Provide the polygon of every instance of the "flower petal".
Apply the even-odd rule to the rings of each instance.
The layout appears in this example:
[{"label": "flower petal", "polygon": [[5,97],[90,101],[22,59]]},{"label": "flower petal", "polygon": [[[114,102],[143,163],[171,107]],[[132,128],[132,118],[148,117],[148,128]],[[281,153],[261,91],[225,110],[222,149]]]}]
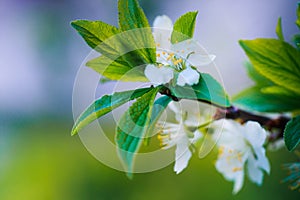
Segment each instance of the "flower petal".
[{"label": "flower petal", "polygon": [[266,152],[264,148],[262,147],[260,148],[256,148],[254,149],[257,159],[256,158],[257,166],[258,167],[263,170],[267,172],[269,175],[270,173],[270,164],[268,158],[266,156]]},{"label": "flower petal", "polygon": [[233,195],[234,194],[236,194],[242,189],[244,181],[244,171],[240,171],[240,173],[239,171],[234,181]]},{"label": "flower petal", "polygon": [[217,120],[219,121],[213,123],[213,128],[214,126],[217,131],[221,131],[221,135],[218,141],[218,145],[228,147],[228,148],[237,150],[241,151],[245,151],[245,150],[247,147],[247,145],[243,136],[242,133],[243,132],[245,131],[243,126],[239,123],[235,121],[231,120]]},{"label": "flower petal", "polygon": [[168,107],[175,113],[181,113],[180,103],[179,102],[171,101],[173,102],[169,103]]},{"label": "flower petal", "polygon": [[169,50],[171,46],[171,44],[170,40],[173,28],[173,24],[171,20],[168,16],[164,15],[160,16],[157,16],[154,21],[153,26],[153,34],[155,41],[158,45],[160,48]]},{"label": "flower petal", "polygon": [[257,166],[257,162],[252,154],[250,154],[248,158],[247,165],[247,169],[248,175],[250,180],[258,185],[261,185],[263,181],[263,173],[259,167]]},{"label": "flower petal", "polygon": [[259,123],[251,121],[249,121],[243,126],[245,127],[245,131],[241,134],[244,134],[244,136],[250,143],[252,147],[260,147],[264,144],[267,134],[264,128],[262,128],[259,124]]},{"label": "flower petal", "polygon": [[211,63],[215,58],[215,56],[213,55],[208,55],[206,51],[204,49],[196,40],[191,39],[172,45],[172,50],[178,54],[183,58],[187,58],[189,55],[188,62],[193,65],[197,67],[207,65]]},{"label": "flower petal", "polygon": [[210,120],[212,120],[211,119],[215,112],[215,108],[199,102],[198,101],[183,99],[179,102],[175,102],[173,101],[167,106],[175,113],[175,117],[177,122],[181,121],[182,118],[184,118],[184,124],[189,127],[197,127],[202,124]]},{"label": "flower petal", "polygon": [[215,55],[204,55],[197,53],[193,53],[195,54],[191,54],[188,60],[192,65],[197,67],[198,71],[200,71],[199,66],[204,66],[209,64],[213,62],[216,57]]},{"label": "flower petal", "polygon": [[154,21],[153,23],[153,27],[158,28],[172,30],[173,28],[173,24],[171,19],[166,15],[160,15],[162,16],[157,16]]},{"label": "flower petal", "polygon": [[187,166],[190,159],[192,155],[188,147],[189,145],[187,139],[185,142],[184,140],[177,144],[177,145],[175,153],[176,158],[174,167],[174,171],[178,174],[184,170]]},{"label": "flower petal", "polygon": [[145,75],[149,80],[152,84],[157,85],[159,85],[167,83],[174,77],[173,71],[171,68],[165,67],[164,66],[159,68],[154,65],[147,65],[145,69]]},{"label": "flower petal", "polygon": [[191,86],[198,83],[199,81],[200,76],[198,72],[189,67],[186,68],[186,69],[179,73],[177,81],[177,85],[182,86],[184,86],[186,84]]},{"label": "flower petal", "polygon": [[189,141],[193,144],[197,142],[197,141],[203,137],[203,133],[201,132],[197,129],[193,134],[194,134],[194,137]]}]

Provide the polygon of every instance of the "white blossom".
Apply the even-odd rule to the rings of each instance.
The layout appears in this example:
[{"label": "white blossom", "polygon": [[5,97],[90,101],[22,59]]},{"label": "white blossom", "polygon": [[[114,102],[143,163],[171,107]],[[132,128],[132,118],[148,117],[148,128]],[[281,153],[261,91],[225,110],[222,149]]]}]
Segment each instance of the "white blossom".
[{"label": "white blossom", "polygon": [[168,83],[174,77],[173,70],[164,66],[160,67],[156,67],[155,65],[148,65],[145,70],[145,72],[144,72],[146,76],[150,81],[150,82],[156,86],[162,84]]},{"label": "white blossom", "polygon": [[[146,66],[145,71],[145,75],[152,84],[158,85],[167,83],[175,77],[178,77],[176,81],[177,85],[181,86],[188,85],[193,85],[198,83],[200,78],[198,71],[200,72],[200,66],[206,65],[210,63],[215,59],[215,55],[206,55],[206,52],[203,52],[203,48],[193,39],[186,40],[178,43],[172,44],[171,41],[171,37],[173,29],[173,24],[170,18],[165,15],[156,17],[154,21],[153,28],[153,35],[157,46],[156,50],[157,64],[153,66],[153,64]],[[166,68],[170,69],[169,71],[164,69]],[[173,75],[176,73],[178,76]]]},{"label": "white blossom", "polygon": [[180,86],[184,86],[185,84],[190,85],[197,84],[199,81],[200,76],[199,73],[193,73],[196,71],[191,68],[192,67],[187,67],[187,68],[183,70],[183,71],[179,73],[177,81],[177,84]]},{"label": "white blossom", "polygon": [[180,104],[177,102],[170,102],[169,107],[175,114],[175,118],[177,123],[163,122],[159,122],[160,130],[158,137],[160,139],[161,143],[163,149],[167,149],[176,146],[175,155],[175,161],[174,170],[177,174],[181,172],[186,168],[190,159],[192,155],[192,152],[189,147],[203,137],[202,133],[198,129],[199,126],[204,123],[208,120],[207,110],[207,106],[200,107],[201,104],[195,101],[187,100],[182,100]]},{"label": "white blossom", "polygon": [[261,185],[263,180],[264,171],[270,174],[270,165],[265,153],[265,149],[263,145],[266,139],[267,134],[265,130],[256,122],[250,121],[243,125],[237,122],[230,120],[221,120],[216,123],[224,123],[223,129],[221,137],[218,142],[219,149],[219,153],[217,161],[215,165],[216,168],[227,180],[235,182],[234,183],[233,193],[235,194],[240,191],[243,185],[245,173],[245,169],[250,180],[256,184]]}]

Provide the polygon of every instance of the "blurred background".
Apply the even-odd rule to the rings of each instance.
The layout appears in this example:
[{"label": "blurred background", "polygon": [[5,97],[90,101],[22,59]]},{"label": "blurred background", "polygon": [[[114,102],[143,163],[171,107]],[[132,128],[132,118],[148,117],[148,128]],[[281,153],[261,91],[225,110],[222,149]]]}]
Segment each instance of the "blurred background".
[{"label": "blurred background", "polygon": [[[247,181],[239,194],[232,197],[232,183],[225,181],[222,176],[215,171],[213,164],[216,155],[210,155],[203,161],[194,156],[186,170],[181,175],[175,175],[172,169],[173,165],[152,173],[136,175],[133,180],[128,180],[124,174],[105,166],[92,157],[81,143],[80,138],[69,136],[73,121],[72,114],[72,90],[77,71],[90,50],[80,37],[70,26],[70,21],[78,19],[101,20],[117,26],[117,1],[101,0],[74,1],[68,0],[0,0],[0,7],[0,112],[0,200],[24,200],[111,199],[256,199],[299,199],[300,193],[288,190],[287,185],[279,182],[287,175],[281,169],[281,164],[294,161],[296,157],[284,150],[268,153],[271,163],[272,171],[270,176],[266,176],[263,186],[259,187]],[[259,37],[276,37],[275,30],[278,17],[282,16],[283,31],[287,41],[298,31],[295,25],[297,0],[182,0],[139,0],[151,24],[157,15],[168,14],[173,20],[188,11],[199,10],[195,37],[211,53],[217,55],[216,62],[227,90],[232,95],[253,83],[247,78],[243,65],[246,58],[238,43],[238,39],[253,39]]]}]

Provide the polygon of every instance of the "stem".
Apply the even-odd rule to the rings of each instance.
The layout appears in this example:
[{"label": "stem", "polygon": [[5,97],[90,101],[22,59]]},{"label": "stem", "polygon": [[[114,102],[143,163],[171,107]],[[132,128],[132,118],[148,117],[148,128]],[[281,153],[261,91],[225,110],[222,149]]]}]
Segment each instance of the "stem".
[{"label": "stem", "polygon": [[283,116],[278,116],[280,117],[274,119],[267,117],[259,115],[254,114],[243,110],[233,106],[230,107],[225,109],[218,109],[214,117],[216,120],[224,118],[229,119],[237,119],[241,120],[242,124],[248,121],[255,121],[269,130],[276,128],[284,129],[285,126],[290,119],[290,118]]},{"label": "stem", "polygon": [[254,121],[258,122],[261,126],[263,126],[268,130],[272,133],[269,137],[269,142],[273,142],[283,137],[284,130],[286,125],[290,119],[290,118],[283,116],[278,116],[280,117],[274,119],[267,117],[258,115],[245,111],[233,106],[230,107],[226,109],[218,109],[214,117],[215,120],[222,119],[227,119],[240,120],[242,124],[248,121]]},{"label": "stem", "polygon": [[229,119],[234,119],[232,120],[239,119],[240,119],[242,123],[244,123],[248,121],[256,121],[260,124],[262,125],[266,125],[272,119],[267,117],[261,116],[245,111],[233,106],[231,106],[231,107],[223,109],[218,109],[214,117],[216,120],[224,118]]},{"label": "stem", "polygon": [[[290,119],[290,118],[284,116],[280,116],[277,118],[273,119],[268,117],[255,114],[249,112],[238,108],[233,106],[227,108],[221,107],[210,102],[201,99],[197,99],[197,101],[212,105],[218,108],[215,114],[214,119],[214,120],[225,119],[229,119],[238,120],[242,123],[244,123],[248,121],[254,121],[258,122],[261,126],[264,126],[267,130],[271,131],[271,134],[269,138],[269,142],[273,142],[277,140],[278,139],[283,137],[284,130],[287,123]],[[171,92],[166,86],[159,91],[161,95],[166,95],[170,97],[175,101],[179,101],[182,100],[171,94]],[[272,133],[272,132],[275,128],[276,129],[276,133]]]}]

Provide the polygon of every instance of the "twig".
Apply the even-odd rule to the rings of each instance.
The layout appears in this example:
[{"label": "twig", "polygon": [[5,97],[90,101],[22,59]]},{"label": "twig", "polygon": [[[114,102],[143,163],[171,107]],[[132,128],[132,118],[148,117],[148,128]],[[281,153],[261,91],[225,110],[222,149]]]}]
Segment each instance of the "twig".
[{"label": "twig", "polygon": [[261,126],[263,126],[268,130],[272,133],[269,137],[269,142],[273,142],[277,140],[278,139],[283,137],[284,130],[287,123],[290,119],[290,118],[283,116],[278,116],[280,117],[274,119],[267,117],[259,115],[258,115],[245,111],[233,106],[230,107],[226,109],[218,109],[214,117],[215,120],[226,118],[227,119],[240,120],[242,124],[248,121],[254,121],[258,122]]},{"label": "twig", "polygon": [[[271,132],[271,134],[269,137],[269,141],[272,142],[277,140],[278,139],[283,137],[283,133],[286,125],[290,118],[284,116],[280,116],[277,118],[273,119],[268,117],[255,114],[249,112],[238,108],[234,106],[233,106],[226,108],[216,105],[208,101],[207,101],[200,99],[195,99],[198,101],[208,104],[212,105],[218,108],[214,116],[214,120],[225,119],[227,119],[240,120],[242,124],[248,121],[255,121],[257,122]],[[166,95],[170,97],[175,101],[179,101],[182,100],[176,97],[177,96],[172,95],[171,91],[166,87],[164,87],[159,91],[161,95]],[[275,128],[276,129],[276,133],[272,133],[272,132]]]}]

